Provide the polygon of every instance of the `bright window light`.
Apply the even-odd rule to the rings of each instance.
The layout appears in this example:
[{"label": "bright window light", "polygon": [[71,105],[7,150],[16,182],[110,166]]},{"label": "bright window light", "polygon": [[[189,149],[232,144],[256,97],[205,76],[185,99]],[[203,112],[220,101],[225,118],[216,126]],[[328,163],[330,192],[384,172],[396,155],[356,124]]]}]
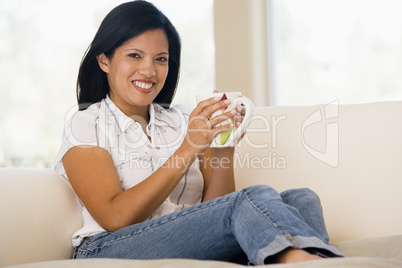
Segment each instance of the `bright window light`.
[{"label": "bright window light", "polygon": [[401,0],[271,0],[270,12],[273,17],[270,26],[273,33],[272,43],[274,60],[272,68],[274,75],[274,104],[281,105],[305,105],[331,102],[337,100],[341,103],[360,103],[377,101],[402,100],[402,17],[400,13],[402,6]]},{"label": "bright window light", "polygon": [[[106,0],[71,0],[67,1],[55,0],[22,0],[16,1],[0,0],[0,71],[1,75],[0,96],[0,167],[49,168],[53,166],[53,161],[61,142],[61,136],[66,115],[76,104],[75,89],[78,70],[81,59],[103,18],[112,8],[126,1]],[[181,80],[174,103],[182,103],[192,107],[195,103],[193,99],[197,92],[212,92],[215,84],[214,72],[213,9],[213,0],[153,0],[152,2],[169,17],[181,35],[183,48]]]}]

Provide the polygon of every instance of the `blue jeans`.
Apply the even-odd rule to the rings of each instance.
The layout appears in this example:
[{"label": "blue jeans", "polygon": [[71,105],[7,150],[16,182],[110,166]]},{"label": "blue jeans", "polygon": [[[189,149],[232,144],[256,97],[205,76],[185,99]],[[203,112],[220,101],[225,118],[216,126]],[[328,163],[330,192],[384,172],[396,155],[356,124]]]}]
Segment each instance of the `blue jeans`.
[{"label": "blue jeans", "polygon": [[247,188],[158,218],[129,226],[112,233],[102,233],[86,239],[75,251],[74,258],[115,258],[138,259],[188,258],[192,259],[232,261],[240,256],[245,255],[250,263],[262,266],[268,257],[272,256],[288,248],[301,248],[330,257],[343,256],[338,250],[328,243],[328,235],[325,228],[320,201],[315,193],[307,189],[288,190],[280,195],[271,187],[264,185],[259,185]]}]

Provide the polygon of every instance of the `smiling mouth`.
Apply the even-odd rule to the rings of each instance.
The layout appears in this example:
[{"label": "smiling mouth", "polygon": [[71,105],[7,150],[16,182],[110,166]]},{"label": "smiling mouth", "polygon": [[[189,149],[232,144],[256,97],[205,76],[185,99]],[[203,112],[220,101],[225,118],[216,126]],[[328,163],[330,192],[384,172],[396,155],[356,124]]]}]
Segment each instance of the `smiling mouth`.
[{"label": "smiling mouth", "polygon": [[134,83],[133,81],[134,85],[140,88],[145,90],[149,90],[153,85],[153,83],[142,82],[138,81],[134,81]]}]

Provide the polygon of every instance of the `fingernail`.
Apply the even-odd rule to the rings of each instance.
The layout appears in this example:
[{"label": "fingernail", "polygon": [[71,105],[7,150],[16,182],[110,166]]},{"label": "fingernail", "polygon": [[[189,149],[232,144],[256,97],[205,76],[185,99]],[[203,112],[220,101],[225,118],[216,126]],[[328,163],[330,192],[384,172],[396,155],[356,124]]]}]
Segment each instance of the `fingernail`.
[{"label": "fingernail", "polygon": [[215,98],[214,96],[214,101],[217,101],[221,99],[219,98],[221,97],[217,96]]},{"label": "fingernail", "polygon": [[227,99],[225,100],[224,101],[225,104],[230,104],[230,100]]},{"label": "fingernail", "polygon": [[236,114],[236,110],[231,110],[231,112],[230,110],[231,114]]}]

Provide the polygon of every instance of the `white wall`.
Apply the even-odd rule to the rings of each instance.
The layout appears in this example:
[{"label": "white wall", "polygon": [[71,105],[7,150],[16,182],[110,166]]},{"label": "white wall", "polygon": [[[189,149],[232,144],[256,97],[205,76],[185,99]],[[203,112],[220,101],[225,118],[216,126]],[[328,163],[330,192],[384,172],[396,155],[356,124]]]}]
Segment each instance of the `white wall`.
[{"label": "white wall", "polygon": [[256,106],[262,106],[270,104],[269,95],[269,87],[270,79],[268,70],[267,27],[267,1],[263,0],[214,0],[214,23],[216,55],[216,74],[216,88],[221,91],[239,91],[252,100]]}]

